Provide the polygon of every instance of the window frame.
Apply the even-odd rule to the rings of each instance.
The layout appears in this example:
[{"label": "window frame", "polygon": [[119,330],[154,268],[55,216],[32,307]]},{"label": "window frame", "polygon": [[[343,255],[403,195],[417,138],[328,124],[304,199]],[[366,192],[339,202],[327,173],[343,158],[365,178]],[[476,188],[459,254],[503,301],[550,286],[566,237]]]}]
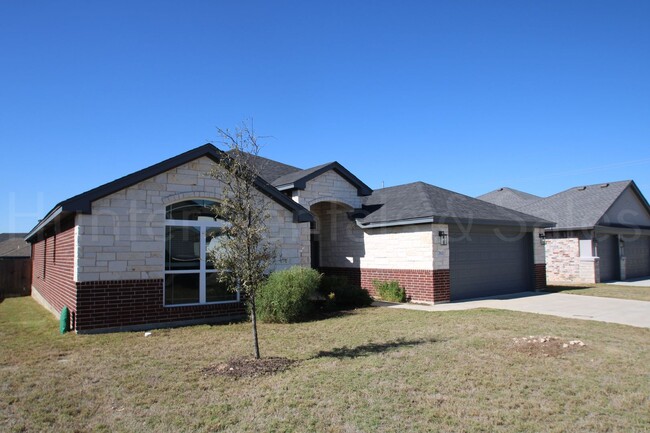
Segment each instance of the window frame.
[{"label": "window frame", "polygon": [[[165,250],[167,242],[167,227],[171,226],[182,227],[191,227],[199,229],[199,238],[200,242],[199,249],[199,269],[166,270],[167,264],[165,259],[163,266],[163,306],[171,308],[178,307],[209,305],[238,303],[242,301],[239,289],[235,292],[236,298],[232,300],[227,300],[207,302],[207,275],[218,271],[217,270],[207,269],[207,249],[206,234],[209,229],[223,227],[227,222],[220,219],[214,219],[210,220],[206,219],[189,220],[169,219],[165,219]],[[199,303],[168,304],[166,298],[166,283],[168,274],[199,274]],[[206,200],[218,205],[217,201],[211,199],[197,198],[189,198],[173,203],[166,204],[166,211],[169,206],[186,201],[199,200]]]}]

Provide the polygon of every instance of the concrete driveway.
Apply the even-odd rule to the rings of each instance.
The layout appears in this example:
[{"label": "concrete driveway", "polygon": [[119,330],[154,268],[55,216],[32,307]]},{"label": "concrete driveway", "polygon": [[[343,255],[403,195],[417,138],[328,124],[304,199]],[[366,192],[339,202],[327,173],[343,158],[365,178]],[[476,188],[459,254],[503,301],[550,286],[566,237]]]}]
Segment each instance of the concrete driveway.
[{"label": "concrete driveway", "polygon": [[628,280],[622,281],[618,281],[608,282],[604,284],[613,285],[633,286],[642,287],[650,287],[650,278],[644,277],[642,278],[630,279]]},{"label": "concrete driveway", "polygon": [[550,315],[568,318],[616,323],[638,327],[650,328],[650,302],[642,301],[556,293],[532,292],[523,292],[510,295],[476,299],[436,305],[414,304],[392,304],[377,302],[376,305],[384,306],[390,308],[400,308],[427,311],[450,311],[480,308],[492,308]]}]

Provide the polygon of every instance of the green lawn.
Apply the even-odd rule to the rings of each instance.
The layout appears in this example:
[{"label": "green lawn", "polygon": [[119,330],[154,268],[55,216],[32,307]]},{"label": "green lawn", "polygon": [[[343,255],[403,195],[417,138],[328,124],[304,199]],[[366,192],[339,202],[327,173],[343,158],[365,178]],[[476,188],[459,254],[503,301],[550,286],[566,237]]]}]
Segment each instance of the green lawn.
[{"label": "green lawn", "polygon": [[635,300],[650,301],[650,287],[643,287],[603,284],[595,284],[591,285],[561,286],[549,286],[544,291],[593,296],[606,297]]},{"label": "green lawn", "polygon": [[[290,370],[270,376],[237,379],[203,374],[205,367],[250,353],[250,326],[246,323],[158,330],[146,338],[141,332],[97,335],[58,335],[57,321],[29,298],[13,298],[0,302],[0,431],[131,432],[406,432],[410,431],[489,432],[567,432],[641,432],[650,430],[650,330],[619,325],[493,310],[478,310],[437,313],[380,308],[370,308],[324,320],[292,325],[260,325],[262,355],[294,358],[300,361]],[[587,345],[549,353],[519,349],[512,339],[532,335],[549,335],[565,340],[579,339]]]}]

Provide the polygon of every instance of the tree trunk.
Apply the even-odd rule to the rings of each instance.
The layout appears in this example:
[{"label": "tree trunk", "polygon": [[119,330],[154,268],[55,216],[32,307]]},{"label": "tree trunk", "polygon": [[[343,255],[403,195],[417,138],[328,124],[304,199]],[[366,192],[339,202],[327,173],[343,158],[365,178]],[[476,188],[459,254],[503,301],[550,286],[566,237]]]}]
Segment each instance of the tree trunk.
[{"label": "tree trunk", "polygon": [[256,315],[256,308],[254,304],[252,304],[251,307],[251,314],[252,328],[254,344],[254,351],[255,359],[260,359],[260,354],[259,347],[257,330]]}]

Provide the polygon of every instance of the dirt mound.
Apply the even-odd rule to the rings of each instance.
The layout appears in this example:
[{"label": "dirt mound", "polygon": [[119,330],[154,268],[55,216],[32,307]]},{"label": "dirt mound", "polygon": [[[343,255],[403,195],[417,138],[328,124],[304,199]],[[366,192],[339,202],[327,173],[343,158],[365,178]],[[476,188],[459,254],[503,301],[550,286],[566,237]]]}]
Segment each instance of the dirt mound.
[{"label": "dirt mound", "polygon": [[585,343],[579,340],[565,340],[558,337],[548,336],[530,336],[528,337],[519,337],[513,338],[513,344],[516,350],[522,353],[525,353],[531,356],[536,356],[555,357],[582,349],[586,347]]},{"label": "dirt mound", "polygon": [[206,375],[217,375],[228,376],[236,378],[243,377],[255,377],[272,374],[284,371],[288,369],[298,361],[280,357],[267,357],[258,359],[252,358],[239,358],[233,359],[227,362],[204,368],[202,371]]}]

